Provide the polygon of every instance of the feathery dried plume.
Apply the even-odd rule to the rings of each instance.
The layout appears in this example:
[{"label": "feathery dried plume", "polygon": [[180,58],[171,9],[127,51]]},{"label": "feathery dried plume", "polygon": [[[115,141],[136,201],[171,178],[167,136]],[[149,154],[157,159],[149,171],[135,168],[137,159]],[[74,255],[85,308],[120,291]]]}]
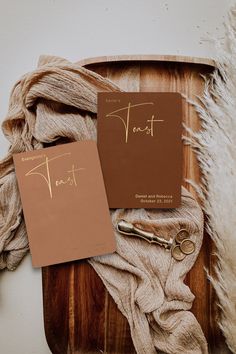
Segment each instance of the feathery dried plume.
[{"label": "feathery dried plume", "polygon": [[208,231],[215,244],[217,257],[216,270],[216,276],[210,279],[217,294],[221,315],[218,323],[225,337],[229,348],[236,354],[236,6],[230,9],[227,25],[225,24],[226,31],[225,42],[221,44],[216,42],[217,55],[216,60],[216,68],[211,77],[207,80],[204,95],[200,100],[202,105],[195,104],[201,120],[201,130],[197,133],[185,128],[192,134],[189,140],[196,152],[202,172],[202,179],[200,189],[204,209],[208,217],[207,224]]}]

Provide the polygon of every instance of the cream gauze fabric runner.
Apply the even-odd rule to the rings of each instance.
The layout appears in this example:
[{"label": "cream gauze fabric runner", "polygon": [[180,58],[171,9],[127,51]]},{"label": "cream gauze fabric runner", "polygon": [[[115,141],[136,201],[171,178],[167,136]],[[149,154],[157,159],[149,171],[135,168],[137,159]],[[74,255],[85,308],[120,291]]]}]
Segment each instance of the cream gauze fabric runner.
[{"label": "cream gauze fabric runner", "polygon": [[[182,188],[182,206],[173,210],[144,209],[119,209],[111,211],[117,243],[117,250],[115,254],[93,258],[88,260],[101,278],[110,294],[129,323],[134,344],[138,354],[153,354],[159,351],[174,354],[207,353],[207,345],[202,331],[195,317],[190,311],[194,296],[182,280],[193,265],[200,250],[203,234],[203,216],[199,205],[186,189]],[[99,75],[77,65],[56,57],[42,56],[39,61],[39,68],[23,76],[15,85],[11,94],[8,115],[3,123],[3,130],[10,143],[8,155],[0,164],[0,268],[15,269],[28,250],[28,242],[14,169],[12,154],[57,144],[87,139],[96,139],[97,91],[122,91],[115,84]],[[196,242],[196,251],[180,262],[174,260],[169,252],[157,245],[152,245],[143,240],[119,235],[115,230],[115,225],[120,217],[152,231],[154,227],[165,238],[174,237],[180,228],[186,228],[190,233],[192,240]]]}]

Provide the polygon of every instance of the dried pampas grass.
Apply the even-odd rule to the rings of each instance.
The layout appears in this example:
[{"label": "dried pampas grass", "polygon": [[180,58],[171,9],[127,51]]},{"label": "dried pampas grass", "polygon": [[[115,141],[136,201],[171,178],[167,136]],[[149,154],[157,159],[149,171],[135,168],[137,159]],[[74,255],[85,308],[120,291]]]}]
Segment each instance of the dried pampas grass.
[{"label": "dried pampas grass", "polygon": [[197,154],[203,176],[200,190],[204,208],[208,218],[207,223],[208,231],[216,247],[217,262],[216,267],[216,276],[211,281],[217,294],[221,313],[219,325],[231,350],[236,354],[236,6],[230,10],[229,20],[226,26],[226,35],[224,44],[217,43],[216,69],[211,77],[206,83],[205,95],[201,99],[201,106],[196,106],[201,119],[202,129],[197,133],[192,133],[190,140]]}]

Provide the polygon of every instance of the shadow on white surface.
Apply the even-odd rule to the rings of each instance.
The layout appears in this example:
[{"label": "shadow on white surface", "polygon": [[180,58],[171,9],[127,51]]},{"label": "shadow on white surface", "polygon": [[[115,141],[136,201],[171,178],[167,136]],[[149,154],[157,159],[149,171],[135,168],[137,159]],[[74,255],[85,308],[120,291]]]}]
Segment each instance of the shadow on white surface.
[{"label": "shadow on white surface", "polygon": [[41,269],[33,269],[30,255],[28,254],[23,260],[16,271],[2,271],[0,274],[0,281],[1,285],[0,289],[0,354],[52,354],[46,342],[43,323],[41,273]]}]

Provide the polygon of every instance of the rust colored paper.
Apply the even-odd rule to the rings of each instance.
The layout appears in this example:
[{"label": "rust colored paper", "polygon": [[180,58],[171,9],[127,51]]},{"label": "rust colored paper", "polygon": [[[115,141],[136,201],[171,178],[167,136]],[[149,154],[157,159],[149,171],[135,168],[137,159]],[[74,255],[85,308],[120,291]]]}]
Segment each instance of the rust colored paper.
[{"label": "rust colored paper", "polygon": [[110,208],[174,208],[180,206],[182,174],[182,144],[181,140],[182,130],[182,96],[178,93],[134,92],[100,92],[98,96],[98,147],[107,195]]},{"label": "rust colored paper", "polygon": [[81,141],[17,154],[13,155],[27,230],[33,266],[38,267],[61,263],[113,252],[115,251],[115,244],[114,233],[111,221],[96,143],[92,141]]}]

